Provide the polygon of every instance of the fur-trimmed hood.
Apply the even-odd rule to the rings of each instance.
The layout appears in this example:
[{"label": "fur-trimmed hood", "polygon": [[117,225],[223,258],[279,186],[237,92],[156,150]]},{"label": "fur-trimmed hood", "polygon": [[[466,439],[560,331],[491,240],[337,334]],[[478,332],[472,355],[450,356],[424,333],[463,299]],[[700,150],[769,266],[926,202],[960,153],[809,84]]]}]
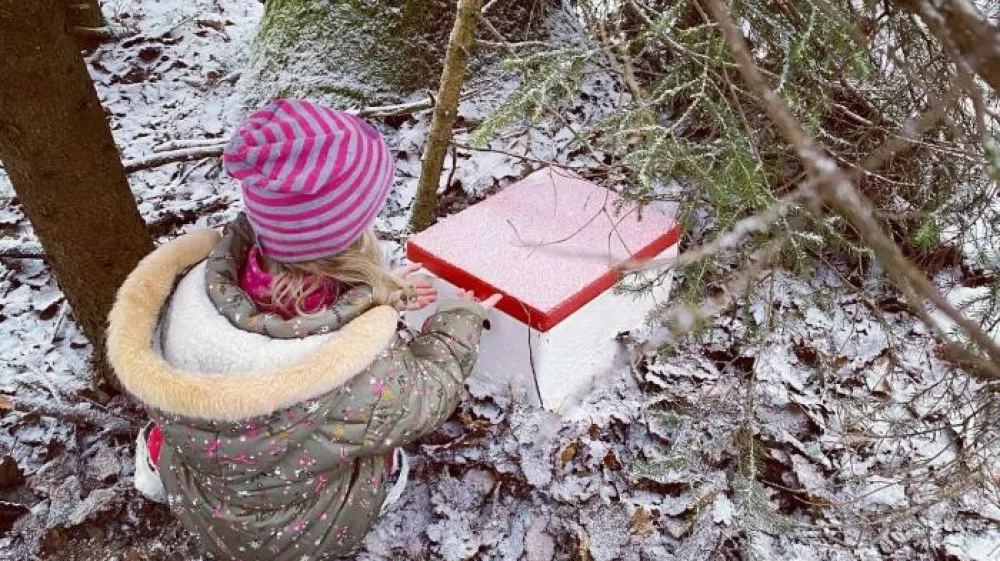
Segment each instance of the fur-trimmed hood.
[{"label": "fur-trimmed hood", "polygon": [[[396,310],[387,306],[373,307],[337,330],[302,359],[288,365],[237,373],[216,371],[208,372],[183,370],[172,365],[166,360],[157,343],[158,330],[179,280],[194,267],[207,259],[222,238],[215,230],[202,230],[178,238],[161,247],[142,261],[120,289],[117,301],[110,315],[107,345],[109,359],[125,389],[147,406],[164,413],[197,419],[233,421],[264,415],[325,394],[341,386],[371,365],[393,340],[399,318]],[[267,336],[246,333],[263,339]],[[236,325],[229,328],[240,331]]]}]

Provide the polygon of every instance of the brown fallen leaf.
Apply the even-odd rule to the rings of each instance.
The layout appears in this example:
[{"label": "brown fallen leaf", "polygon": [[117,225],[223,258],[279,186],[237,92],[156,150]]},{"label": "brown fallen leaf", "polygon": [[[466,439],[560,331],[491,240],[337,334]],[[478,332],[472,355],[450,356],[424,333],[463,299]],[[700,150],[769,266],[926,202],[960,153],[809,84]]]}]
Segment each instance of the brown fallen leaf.
[{"label": "brown fallen leaf", "polygon": [[604,467],[611,471],[619,471],[623,468],[621,464],[614,453],[609,450],[603,460]]},{"label": "brown fallen leaf", "polygon": [[578,451],[579,445],[579,441],[572,441],[564,448],[559,457],[559,469],[564,469],[566,465],[574,459]]},{"label": "brown fallen leaf", "polygon": [[631,531],[636,534],[643,536],[649,535],[654,531],[653,518],[649,510],[642,506],[639,506],[634,512],[631,518],[629,526]]}]

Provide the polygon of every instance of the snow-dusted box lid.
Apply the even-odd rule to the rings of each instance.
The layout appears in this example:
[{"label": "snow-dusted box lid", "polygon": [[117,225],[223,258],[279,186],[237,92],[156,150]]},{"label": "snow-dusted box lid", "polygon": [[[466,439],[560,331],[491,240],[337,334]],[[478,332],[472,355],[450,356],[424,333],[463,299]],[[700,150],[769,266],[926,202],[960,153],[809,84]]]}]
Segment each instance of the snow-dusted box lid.
[{"label": "snow-dusted box lid", "polygon": [[574,312],[617,283],[616,265],[629,258],[651,258],[660,254],[677,242],[679,230],[672,216],[646,209],[640,210],[635,203],[623,202],[616,194],[578,177],[566,170],[549,167],[536,172],[487,199],[410,238],[407,248],[409,260],[423,264],[432,273],[456,286],[473,291],[479,298],[498,292],[505,296],[497,308],[539,331],[548,331]]}]

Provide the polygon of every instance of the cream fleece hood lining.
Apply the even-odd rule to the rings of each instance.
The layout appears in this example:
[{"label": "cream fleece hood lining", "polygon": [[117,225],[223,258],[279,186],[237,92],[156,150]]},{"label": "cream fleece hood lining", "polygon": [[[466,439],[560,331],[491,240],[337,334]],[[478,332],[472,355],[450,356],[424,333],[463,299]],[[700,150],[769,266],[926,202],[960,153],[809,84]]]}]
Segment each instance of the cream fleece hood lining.
[{"label": "cream fleece hood lining", "polygon": [[171,366],[154,346],[153,341],[161,315],[179,277],[193,266],[206,259],[221,237],[215,230],[206,229],[187,234],[164,245],[142,260],[122,286],[109,318],[107,347],[109,360],[123,386],[143,403],[164,413],[211,420],[234,421],[267,414],[302,401],[317,397],[336,389],[365,369],[388,347],[395,333],[399,317],[396,310],[388,306],[375,307],[340,329],[338,336],[298,363],[282,368],[242,374],[208,375],[183,371]]}]

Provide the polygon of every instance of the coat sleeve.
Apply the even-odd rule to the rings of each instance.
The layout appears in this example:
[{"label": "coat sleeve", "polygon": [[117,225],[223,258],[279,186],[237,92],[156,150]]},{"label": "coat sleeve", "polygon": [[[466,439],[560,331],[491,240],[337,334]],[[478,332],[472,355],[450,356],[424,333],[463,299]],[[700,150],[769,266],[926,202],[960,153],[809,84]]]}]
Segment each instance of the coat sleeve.
[{"label": "coat sleeve", "polygon": [[487,310],[477,303],[462,301],[444,301],[437,312],[427,320],[420,334],[409,345],[394,349],[386,359],[374,368],[367,380],[359,380],[365,387],[361,390],[377,394],[365,440],[372,453],[381,453],[416,440],[433,431],[455,411],[464,390],[464,381],[470,375],[477,357],[480,338]]}]

